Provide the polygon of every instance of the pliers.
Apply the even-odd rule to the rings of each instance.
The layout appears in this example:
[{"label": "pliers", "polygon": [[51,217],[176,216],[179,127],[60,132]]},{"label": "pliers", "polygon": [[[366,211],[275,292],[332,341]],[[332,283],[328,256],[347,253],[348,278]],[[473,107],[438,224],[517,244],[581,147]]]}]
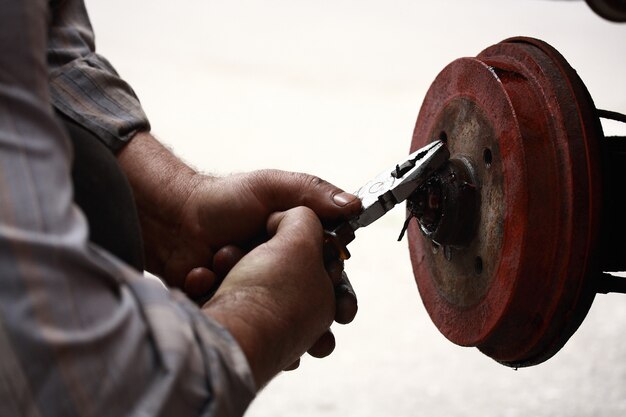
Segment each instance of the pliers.
[{"label": "pliers", "polygon": [[398,204],[406,200],[417,190],[442,166],[448,161],[450,155],[446,145],[441,141],[435,141],[414,152],[400,161],[393,167],[384,171],[366,183],[355,193],[362,202],[362,211],[357,215],[331,228],[325,229],[325,240],[324,244],[325,258],[346,260],[351,256],[346,246],[355,239],[355,230],[371,224],[380,218]]}]

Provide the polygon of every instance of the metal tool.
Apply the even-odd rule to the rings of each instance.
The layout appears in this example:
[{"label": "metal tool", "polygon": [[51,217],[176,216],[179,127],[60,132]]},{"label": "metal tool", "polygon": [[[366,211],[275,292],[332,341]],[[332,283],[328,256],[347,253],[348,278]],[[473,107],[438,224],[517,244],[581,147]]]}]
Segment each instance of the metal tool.
[{"label": "metal tool", "polygon": [[346,260],[351,256],[346,246],[355,238],[354,232],[358,229],[369,225],[376,221],[398,204],[404,201],[429,179],[431,175],[449,159],[449,153],[445,144],[441,141],[435,141],[414,152],[394,166],[375,177],[360,188],[355,194],[361,199],[363,208],[359,214],[338,225],[330,230],[325,230],[325,259],[337,259]]}]

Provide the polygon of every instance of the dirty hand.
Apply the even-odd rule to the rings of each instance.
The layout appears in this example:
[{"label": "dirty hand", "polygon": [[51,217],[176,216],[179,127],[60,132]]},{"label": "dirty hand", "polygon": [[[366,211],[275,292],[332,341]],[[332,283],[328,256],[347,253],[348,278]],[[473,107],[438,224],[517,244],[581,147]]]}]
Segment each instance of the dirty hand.
[{"label": "dirty hand", "polygon": [[[299,206],[310,207],[322,221],[344,219],[358,213],[362,207],[359,199],[314,176],[273,170],[258,171],[246,174],[217,177],[199,174],[179,159],[148,132],[139,132],[117,155],[119,163],[129,180],[136,200],[144,239],[147,270],[161,277],[171,286],[184,287],[187,276],[194,268],[211,269],[215,252],[226,245],[234,245],[249,251],[265,237],[265,223],[271,213]],[[201,269],[195,273],[203,274]]]},{"label": "dirty hand", "polygon": [[[215,289],[219,283],[247,252],[268,238],[265,224],[271,213],[303,205],[310,207],[322,219],[338,219],[347,217],[360,210],[360,202],[351,195],[344,193],[335,186],[309,175],[271,170],[266,170],[220,178],[201,178],[186,203],[178,236],[181,240],[177,251],[173,252],[164,269],[164,277],[185,277],[182,286],[191,297],[200,297],[207,292]],[[349,323],[357,313],[357,302],[355,294],[343,270],[343,263],[338,260],[332,260],[325,265],[331,280],[335,284],[336,308],[335,320],[340,323]],[[335,346],[334,337],[329,329],[308,351],[314,357],[324,357],[330,354]],[[286,369],[295,369],[299,365],[297,360]]]},{"label": "dirty hand", "polygon": [[[270,214],[299,206],[308,206],[323,221],[337,221],[357,214],[361,208],[360,200],[330,184],[310,175],[268,170],[219,178],[198,174],[174,155],[148,132],[139,132],[118,154],[118,159],[132,186],[140,218],[145,247],[146,269],[164,279],[169,285],[185,289],[192,296],[200,296],[213,288],[219,278],[223,277],[242,255],[267,239],[266,222]],[[343,323],[351,321],[356,311],[356,299],[348,284],[343,280],[337,287],[338,306],[337,321]],[[341,275],[344,265],[332,261],[327,267],[336,282]]]},{"label": "dirty hand", "polygon": [[[343,269],[343,264],[339,261],[325,262],[325,269],[334,287],[335,303],[335,321],[341,324],[347,324],[353,320],[357,311],[357,301],[355,293]],[[208,288],[208,282],[196,281],[194,273],[188,275],[185,286],[187,292],[191,291],[199,296],[204,295],[203,291],[216,290],[219,285],[240,260],[245,256],[245,252],[236,246],[229,245],[218,250],[214,256],[213,269],[216,279],[212,288]],[[313,357],[322,358],[331,354],[335,347],[335,339],[329,327],[307,351]],[[289,371],[298,368],[300,361],[299,357],[283,370]]]},{"label": "dirty hand", "polygon": [[[333,318],[340,323],[349,323],[358,311],[356,297],[343,272],[343,264],[337,260],[324,263],[322,259],[322,230],[319,221],[340,221],[356,214],[362,209],[360,200],[330,184],[310,175],[268,170],[219,178],[199,174],[185,164],[147,132],[139,132],[118,154],[118,160],[133,189],[141,222],[147,270],[161,277],[171,286],[182,288],[190,295],[197,297],[216,289],[220,279],[226,277],[212,300],[203,307],[229,328],[242,345],[249,358],[259,387],[282,368],[296,368],[301,354],[308,350],[313,356],[322,357],[332,353],[335,343],[329,328]],[[306,206],[281,214],[273,214],[299,206]],[[257,357],[255,352],[262,352],[264,356]]]},{"label": "dirty hand", "polygon": [[[336,220],[349,217],[360,210],[359,200],[328,183],[310,175],[272,170],[265,170],[223,177],[210,177],[198,174],[191,180],[194,184],[180,211],[178,231],[167,244],[171,247],[159,268],[164,279],[176,286],[186,288],[191,274],[197,277],[204,273],[207,282],[211,280],[210,275],[222,269],[223,248],[237,247],[245,253],[267,239],[265,224],[270,214],[299,206],[306,206],[313,210],[321,220]],[[341,274],[342,264],[333,264],[335,274]]]},{"label": "dirty hand", "polygon": [[287,211],[272,214],[266,224],[269,240],[257,246],[239,260],[227,275],[214,296],[203,308],[206,313],[224,325],[239,343],[247,357],[258,386],[262,386],[281,370],[294,363],[305,352],[318,344],[333,320],[335,312],[335,300],[332,280],[325,268],[322,252],[323,240],[323,231],[317,215],[309,208],[299,207]]}]

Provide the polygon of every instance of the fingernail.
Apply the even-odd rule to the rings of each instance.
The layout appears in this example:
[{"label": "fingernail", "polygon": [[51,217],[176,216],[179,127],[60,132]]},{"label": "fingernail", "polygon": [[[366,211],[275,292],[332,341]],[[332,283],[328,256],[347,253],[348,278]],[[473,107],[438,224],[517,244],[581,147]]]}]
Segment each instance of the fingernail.
[{"label": "fingernail", "polygon": [[345,206],[354,201],[357,197],[352,194],[345,192],[341,192],[341,193],[334,195],[333,198],[335,204],[341,207]]}]

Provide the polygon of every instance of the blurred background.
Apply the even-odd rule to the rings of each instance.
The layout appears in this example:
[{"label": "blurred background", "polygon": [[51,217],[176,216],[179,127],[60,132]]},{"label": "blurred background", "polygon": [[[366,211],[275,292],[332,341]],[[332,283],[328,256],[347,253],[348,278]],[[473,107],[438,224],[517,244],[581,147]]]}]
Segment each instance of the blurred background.
[{"label": "blurred background", "polygon": [[[201,170],[218,175],[264,168],[276,168],[313,173],[351,191],[408,152],[412,131],[423,98],[434,77],[451,61],[461,56],[475,56],[484,48],[514,35],[535,36],[555,46],[578,72],[599,107],[626,113],[626,26],[603,21],[581,1],[511,0],[450,1],[370,0],[305,1],[301,0],[187,0],[179,2],[160,0],[86,0],[101,53],[107,56],[140,97],[156,134],[180,156]],[[598,295],[585,322],[561,352],[544,364],[516,371],[499,365],[475,349],[455,346],[439,333],[423,308],[414,282],[406,242],[396,242],[405,216],[400,207],[371,227],[358,232],[347,269],[359,296],[360,312],[351,326],[333,326],[338,344],[334,354],[323,361],[305,357],[298,371],[282,374],[261,392],[246,415],[251,417],[310,416],[624,416],[626,411],[626,295]],[[626,134],[620,124],[604,124],[606,134]]]}]

